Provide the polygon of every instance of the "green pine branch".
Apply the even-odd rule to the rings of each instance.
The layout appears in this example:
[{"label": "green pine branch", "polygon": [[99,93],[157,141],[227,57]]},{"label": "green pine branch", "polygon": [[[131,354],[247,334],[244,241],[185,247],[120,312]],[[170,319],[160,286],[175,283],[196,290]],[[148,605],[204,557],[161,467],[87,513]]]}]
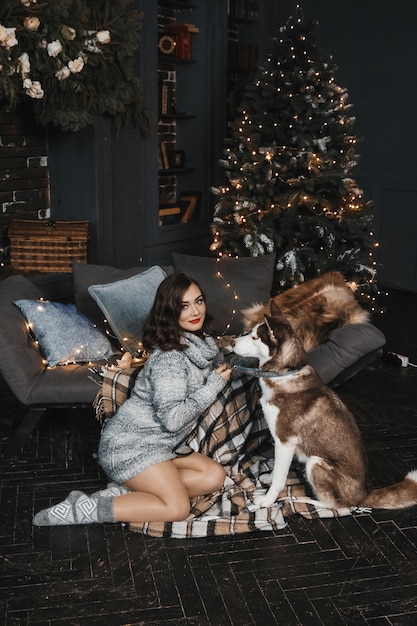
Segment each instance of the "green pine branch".
[{"label": "green pine branch", "polygon": [[66,130],[77,130],[91,123],[94,115],[101,114],[112,116],[116,130],[128,122],[145,133],[151,129],[151,123],[142,88],[135,67],[135,55],[139,46],[143,15],[131,8],[132,0],[57,0],[53,2],[38,2],[34,0],[11,0],[0,5],[0,97],[6,108],[13,110],[21,103],[32,101],[36,122],[44,126],[51,124]]}]

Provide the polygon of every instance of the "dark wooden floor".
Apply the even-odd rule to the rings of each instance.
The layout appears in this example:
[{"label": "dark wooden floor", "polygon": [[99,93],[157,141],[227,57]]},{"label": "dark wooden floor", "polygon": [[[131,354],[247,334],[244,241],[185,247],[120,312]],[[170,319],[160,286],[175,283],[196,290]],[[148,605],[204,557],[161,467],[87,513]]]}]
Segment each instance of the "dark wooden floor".
[{"label": "dark wooden floor", "polygon": [[[63,498],[75,487],[90,492],[105,483],[93,457],[99,430],[91,411],[50,411],[26,445],[20,459],[0,460],[0,625],[150,625],[238,626],[371,624],[404,626],[417,624],[417,507],[403,512],[378,512],[353,517],[310,521],[296,516],[288,518],[288,525],[283,531],[213,539],[173,540],[152,539],[130,531],[126,526],[110,524],[72,527],[34,528],[31,523],[32,513]],[[338,392],[356,414],[365,439],[372,482],[378,487],[398,479],[417,466],[417,368],[394,367],[381,359],[339,388]],[[388,349],[407,355],[417,364],[417,294],[391,291],[384,304],[389,308],[384,317],[373,320],[386,332]],[[10,435],[15,404],[4,384],[0,382],[0,440],[3,447]]]}]

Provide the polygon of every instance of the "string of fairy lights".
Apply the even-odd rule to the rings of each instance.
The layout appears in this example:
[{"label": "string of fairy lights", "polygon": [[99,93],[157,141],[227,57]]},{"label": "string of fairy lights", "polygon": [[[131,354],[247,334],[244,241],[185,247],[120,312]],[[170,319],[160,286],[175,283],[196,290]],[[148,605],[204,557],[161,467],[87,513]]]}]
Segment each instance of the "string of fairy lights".
[{"label": "string of fairy lights", "polygon": [[231,327],[237,313],[237,306],[236,304],[239,299],[239,297],[237,293],[233,287],[230,282],[227,281],[220,269],[220,263],[223,255],[219,254],[216,260],[216,265],[218,266],[215,273],[216,277],[222,280],[226,289],[230,290],[232,294],[234,305],[231,310],[229,321],[226,325],[224,331],[218,336],[223,336],[227,335]]},{"label": "string of fairy lights", "polygon": [[[122,354],[121,359],[116,361],[116,367],[124,369],[127,367],[135,367],[142,364],[146,359],[147,355],[145,354],[142,342],[138,340],[137,345],[137,354],[133,355],[127,352],[120,345],[120,350]],[[47,360],[43,355],[42,347],[37,337],[36,328],[36,324],[26,319],[26,330],[33,343],[34,347],[38,350],[41,356],[43,366],[47,369],[54,369],[58,366],[50,366]],[[78,358],[86,347],[83,343],[72,346],[71,356],[59,363],[58,367],[62,365],[73,365],[81,363]],[[98,361],[102,361],[108,364],[112,361],[103,355],[98,347],[95,360],[81,361],[91,368],[95,367]],[[37,309],[38,313],[43,313],[48,314],[44,305],[49,302],[43,298],[39,298]],[[111,330],[107,320],[105,318],[104,323],[106,324],[105,333],[108,338],[117,342],[117,338]],[[123,340],[128,341],[129,337],[124,337]],[[114,365],[108,365],[111,369]],[[96,324],[92,324],[96,329]]]}]

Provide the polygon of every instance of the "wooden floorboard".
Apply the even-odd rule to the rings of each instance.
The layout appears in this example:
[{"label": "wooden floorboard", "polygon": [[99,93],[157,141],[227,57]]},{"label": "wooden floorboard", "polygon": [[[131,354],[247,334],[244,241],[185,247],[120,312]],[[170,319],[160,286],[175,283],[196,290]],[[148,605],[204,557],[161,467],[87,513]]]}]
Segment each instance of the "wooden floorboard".
[{"label": "wooden floorboard", "polygon": [[[242,536],[181,540],[151,538],[131,531],[126,525],[116,524],[67,527],[32,527],[32,513],[65,497],[74,488],[90,493],[106,483],[94,457],[100,429],[91,411],[48,411],[17,459],[0,459],[0,626],[31,625],[81,626],[174,625],[210,626],[335,625],[411,626],[417,623],[417,508],[401,511],[382,511],[334,519],[309,520],[298,516],[289,517],[287,527],[278,532],[259,532]],[[356,416],[365,441],[372,485],[381,486],[397,480],[417,465],[417,368],[394,367],[381,358],[336,390]],[[417,359],[417,340],[410,324],[412,309],[417,314],[417,295],[400,292],[386,318],[379,322],[387,336],[389,348]],[[19,411],[4,382],[0,381],[0,442],[3,450],[19,418]],[[412,337],[406,345],[406,332]]]}]

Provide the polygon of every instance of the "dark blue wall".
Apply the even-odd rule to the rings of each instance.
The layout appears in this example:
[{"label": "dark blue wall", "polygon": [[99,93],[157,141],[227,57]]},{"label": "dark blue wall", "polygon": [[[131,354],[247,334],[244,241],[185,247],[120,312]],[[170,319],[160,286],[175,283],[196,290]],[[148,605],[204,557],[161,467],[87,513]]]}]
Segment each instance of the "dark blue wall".
[{"label": "dark blue wall", "polygon": [[348,89],[352,111],[356,118],[356,132],[364,139],[358,144],[359,166],[355,176],[369,198],[375,200],[375,225],[380,244],[379,258],[383,265],[378,274],[381,280],[417,291],[417,157],[416,153],[417,71],[417,3],[413,0],[400,0],[393,2],[386,0],[306,0],[302,6],[305,16],[318,20],[318,33],[324,49],[332,55],[338,67],[336,78],[338,84]]}]

